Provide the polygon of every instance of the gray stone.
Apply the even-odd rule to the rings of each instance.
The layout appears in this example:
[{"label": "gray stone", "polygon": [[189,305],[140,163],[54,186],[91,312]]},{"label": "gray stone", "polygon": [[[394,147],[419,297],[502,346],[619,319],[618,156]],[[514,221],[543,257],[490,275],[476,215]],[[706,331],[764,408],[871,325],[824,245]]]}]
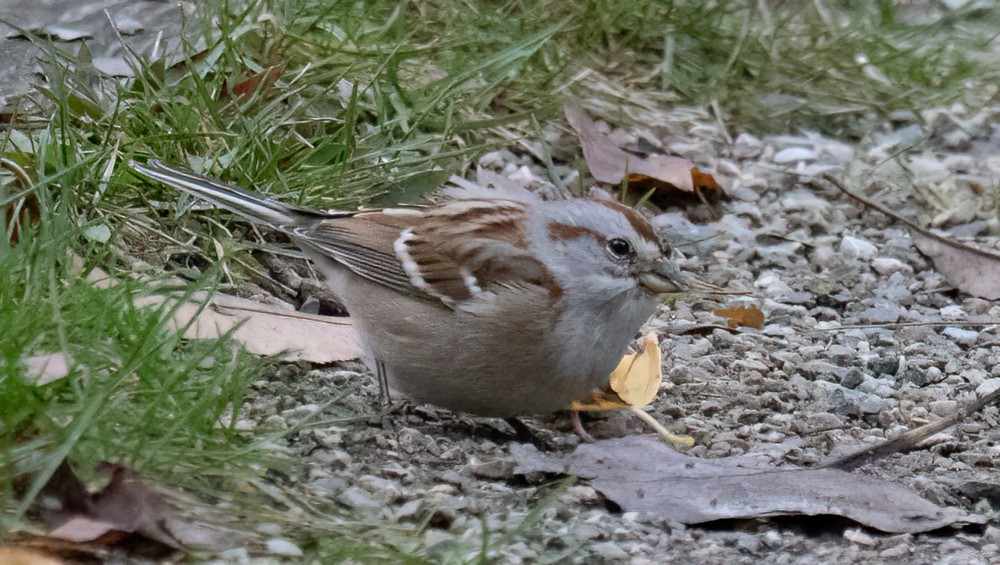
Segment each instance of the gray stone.
[{"label": "gray stone", "polygon": [[626,560],[629,556],[627,552],[618,545],[609,541],[593,543],[589,548],[592,553],[610,562],[620,562]]},{"label": "gray stone", "polygon": [[895,375],[899,369],[900,360],[898,356],[890,354],[886,354],[871,358],[868,362],[868,368],[877,375]]},{"label": "gray stone", "polygon": [[382,504],[374,498],[367,492],[363,489],[357,486],[350,486],[341,492],[337,497],[337,501],[349,507],[360,510],[381,508]]},{"label": "gray stone", "polygon": [[948,327],[943,330],[941,334],[948,336],[959,345],[968,346],[974,345],[977,341],[979,336],[979,332],[955,327]]}]

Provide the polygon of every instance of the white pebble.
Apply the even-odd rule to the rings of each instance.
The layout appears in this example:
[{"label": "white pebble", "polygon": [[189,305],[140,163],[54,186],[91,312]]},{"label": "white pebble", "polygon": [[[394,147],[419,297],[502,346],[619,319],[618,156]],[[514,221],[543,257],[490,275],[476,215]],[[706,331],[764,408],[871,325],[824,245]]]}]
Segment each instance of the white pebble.
[{"label": "white pebble", "polygon": [[965,345],[969,346],[975,344],[979,336],[979,332],[953,327],[949,327],[944,329],[942,333],[961,345]]},{"label": "white pebble", "polygon": [[913,268],[909,265],[895,258],[889,257],[876,257],[872,262],[872,268],[880,275],[885,276],[890,275],[896,272],[900,272],[906,274],[913,274]]},{"label": "white pebble", "polygon": [[786,164],[800,161],[813,160],[817,158],[817,154],[814,150],[801,147],[790,147],[777,152],[773,158],[774,162],[780,164]]},{"label": "white pebble", "polygon": [[844,532],[844,538],[857,544],[872,547],[878,544],[878,540],[871,535],[864,532],[859,529],[849,529]]},{"label": "white pebble", "polygon": [[840,252],[849,257],[864,259],[871,259],[877,253],[878,249],[875,245],[868,241],[845,234],[840,244]]},{"label": "white pebble", "polygon": [[978,386],[976,390],[976,394],[981,397],[991,394],[997,390],[1000,386],[1000,378],[992,378],[984,381]]},{"label": "white pebble", "polygon": [[961,306],[955,305],[950,305],[940,309],[940,316],[947,318],[964,318],[966,315],[964,311]]},{"label": "white pebble", "polygon": [[267,540],[266,545],[267,550],[270,554],[292,557],[302,556],[303,554],[302,550],[295,544],[287,540],[275,538]]},{"label": "white pebble", "polygon": [[263,534],[272,535],[276,535],[281,533],[282,529],[280,525],[276,523],[270,522],[264,522],[257,525],[257,530]]}]

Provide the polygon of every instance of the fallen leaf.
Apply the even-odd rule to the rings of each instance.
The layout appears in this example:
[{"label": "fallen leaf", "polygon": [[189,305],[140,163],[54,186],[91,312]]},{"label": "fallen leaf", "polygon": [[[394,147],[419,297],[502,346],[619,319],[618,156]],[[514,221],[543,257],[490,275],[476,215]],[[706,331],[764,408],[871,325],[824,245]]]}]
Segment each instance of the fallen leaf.
[{"label": "fallen leaf", "polygon": [[77,516],[70,519],[48,534],[51,537],[76,543],[92,542],[100,540],[102,545],[110,545],[120,540],[122,536],[113,536],[119,538],[112,541],[105,536],[117,530],[115,524],[82,516]]},{"label": "fallen leaf", "polygon": [[973,296],[989,300],[1000,300],[1000,254],[995,251],[958,242],[933,233],[910,228],[910,234],[917,249],[932,261],[935,268],[955,287]]},{"label": "fallen leaf", "polygon": [[631,351],[625,354],[610,376],[608,388],[595,392],[590,399],[573,403],[570,409],[585,411],[618,410],[633,407],[645,407],[655,398],[662,380],[661,354],[655,332],[649,332],[641,338],[639,352]]},{"label": "fallen leaf", "polygon": [[610,386],[627,405],[638,407],[643,407],[647,405],[655,398],[662,380],[661,355],[657,335],[653,332],[649,332],[640,340],[640,349],[638,353],[625,356],[613,372],[610,379]]},{"label": "fallen leaf", "polygon": [[648,193],[650,202],[662,209],[677,205],[684,206],[706,204],[713,209],[726,194],[711,174],[700,172],[689,159],[656,154],[652,154],[644,157],[631,154],[619,147],[606,135],[598,130],[595,124],[582,108],[575,106],[568,106],[563,110],[570,124],[579,136],[585,160],[590,171],[596,180],[617,186],[624,180],[628,181],[630,191],[637,195],[633,200],[641,200]]},{"label": "fallen leaf", "polygon": [[[67,549],[98,554],[111,547],[126,548],[126,551],[152,555],[163,555],[192,546],[177,532],[187,536],[194,528],[201,532],[198,539],[211,541],[211,545],[220,545],[212,530],[204,526],[188,523],[178,519],[173,508],[161,493],[148,486],[135,471],[120,465],[102,463],[97,469],[110,471],[111,476],[106,486],[97,492],[90,493],[65,460],[48,481],[42,491],[48,501],[40,514],[53,529],[35,544],[53,550]],[[67,542],[73,545],[58,545]]]},{"label": "fallen leaf", "polygon": [[85,543],[96,542],[102,545],[112,545],[133,534],[138,534],[172,549],[181,549],[182,545],[168,529],[168,525],[174,518],[172,509],[163,497],[144,483],[136,472],[120,465],[104,464],[100,467],[111,471],[111,478],[104,488],[93,494],[89,493],[65,460],[45,486],[42,492],[54,497],[61,507],[48,515],[48,521],[59,524],[48,533],[48,537],[75,543]]},{"label": "fallen leaf", "polygon": [[285,70],[284,65],[273,67],[264,72],[258,73],[236,84],[230,89],[224,87],[221,92],[220,98],[224,100],[230,97],[230,91],[234,97],[239,97],[241,102],[247,102],[255,93],[270,89]]},{"label": "fallen leaf", "polygon": [[821,177],[849,197],[870,208],[874,209],[907,226],[916,247],[931,260],[935,268],[955,287],[974,296],[990,300],[1000,299],[1000,252],[956,241],[940,234],[931,231],[900,215],[880,204],[850,190],[833,175],[826,174]]},{"label": "fallen leaf", "polygon": [[[216,339],[242,323],[231,335],[251,353],[270,356],[278,356],[291,361],[302,360],[323,364],[356,359],[362,355],[360,340],[349,318],[315,315],[281,309],[273,306],[219,293],[210,296],[203,292],[193,293],[189,300],[177,307],[168,325],[175,330],[187,326],[184,336],[190,339]],[[175,299],[161,295],[154,295],[137,301],[141,305],[151,306]],[[207,300],[208,306],[200,308]]]},{"label": "fallen leaf", "polygon": [[714,310],[713,313],[718,316],[726,319],[729,328],[735,329],[741,327],[746,327],[761,330],[764,328],[765,317],[762,311],[754,306],[744,307],[737,306]]},{"label": "fallen leaf", "polygon": [[[359,359],[363,352],[359,337],[349,317],[319,315],[282,309],[271,305],[219,293],[211,294],[196,291],[187,301],[176,308],[167,326],[175,330],[189,325],[183,336],[189,339],[217,339],[242,323],[230,336],[242,343],[247,351],[258,355],[279,356],[290,361],[302,360],[322,364]],[[118,284],[114,278],[100,268],[92,268],[87,275],[87,280],[99,288],[105,288]],[[136,306],[155,307],[176,302],[176,297],[158,294],[135,299]],[[82,274],[84,266],[83,259],[73,256],[74,267]],[[208,306],[200,308],[208,300]]]},{"label": "fallen leaf", "polygon": [[60,352],[58,353],[39,355],[27,357],[23,361],[27,369],[25,375],[35,386],[42,386],[63,378],[69,374],[69,368],[70,364],[64,354]]},{"label": "fallen leaf", "polygon": [[650,403],[657,395],[662,379],[661,355],[657,336],[655,332],[649,332],[640,339],[639,351],[626,353],[610,376],[608,389],[595,391],[588,400],[574,402],[569,409],[581,411],[596,411],[628,409],[656,431],[663,441],[678,446],[691,446],[694,441],[692,437],[673,434],[646,412],[642,408]]},{"label": "fallen leaf", "polygon": [[702,459],[681,454],[661,443],[639,436],[582,444],[567,456],[545,455],[532,445],[511,445],[517,473],[539,472],[572,474],[589,480],[593,487],[624,510],[648,513],[670,522],[698,524],[725,519],[741,519],[782,515],[837,515],[888,533],[916,533],[930,531],[954,524],[985,523],[985,518],[953,508],[942,508],[897,484],[875,478],[832,469],[808,469],[789,466],[777,467],[751,456]]}]

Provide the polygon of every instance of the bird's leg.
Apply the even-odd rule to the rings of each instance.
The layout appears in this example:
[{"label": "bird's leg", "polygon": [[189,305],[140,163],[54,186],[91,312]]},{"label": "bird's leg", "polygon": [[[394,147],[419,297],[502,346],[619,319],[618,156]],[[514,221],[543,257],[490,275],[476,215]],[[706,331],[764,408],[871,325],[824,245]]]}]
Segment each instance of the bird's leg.
[{"label": "bird's leg", "polygon": [[583,442],[588,443],[595,443],[596,439],[590,434],[586,430],[583,425],[581,418],[581,414],[579,410],[571,410],[572,414],[571,418],[574,432],[580,437]]}]

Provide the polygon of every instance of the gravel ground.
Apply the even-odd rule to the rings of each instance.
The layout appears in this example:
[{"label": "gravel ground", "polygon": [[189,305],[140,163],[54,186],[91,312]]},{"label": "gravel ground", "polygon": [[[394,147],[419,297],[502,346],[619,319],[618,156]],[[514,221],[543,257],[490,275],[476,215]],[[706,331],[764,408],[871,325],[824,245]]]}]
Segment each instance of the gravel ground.
[{"label": "gravel ground", "polygon": [[[997,221],[984,188],[1000,171],[1000,160],[989,155],[1000,143],[995,109],[970,115],[961,108],[919,115],[898,114],[879,132],[853,146],[812,134],[758,138],[744,133],[731,141],[710,118],[693,110],[643,117],[647,130],[612,133],[626,146],[646,142],[692,159],[724,182],[733,198],[720,221],[704,225],[689,224],[680,213],[666,214],[656,220],[685,256],[685,267],[716,283],[756,292],[727,302],[757,305],[768,316],[765,329],[683,335],[693,325],[720,323],[710,312],[719,302],[693,301],[665,308],[649,325],[660,332],[666,380],[650,411],[675,432],[692,435],[697,443],[688,452],[701,458],[765,452],[778,462],[808,466],[951,413],[989,379],[1000,378],[997,326],[928,325],[885,327],[896,322],[1000,320],[1000,306],[955,291],[915,249],[905,229],[802,176],[829,172],[864,187],[874,180],[935,195],[943,211],[930,217],[905,189],[868,193],[904,215],[964,237],[997,233]],[[551,477],[514,475],[509,446],[525,439],[525,433],[500,420],[467,417],[431,407],[400,405],[383,412],[373,378],[358,363],[319,369],[286,364],[258,384],[243,426],[282,429],[308,417],[329,423],[290,435],[289,445],[299,463],[285,479],[290,487],[319,506],[330,505],[419,533],[432,557],[473,559],[479,555],[485,527],[492,541],[488,556],[509,563],[545,561],[662,563],[671,560],[738,563],[783,563],[905,561],[915,563],[1000,563],[1000,522],[991,505],[1000,503],[998,409],[991,406],[954,428],[931,438],[922,449],[880,460],[855,471],[899,482],[933,501],[989,516],[988,524],[917,535],[886,535],[837,518],[801,517],[730,521],[695,527],[673,525],[614,508],[582,480],[570,486]],[[479,166],[523,184],[546,188],[549,171],[529,155],[501,152],[483,156]],[[565,416],[524,420],[533,442],[550,453],[566,453],[579,444]],[[636,417],[618,412],[587,423],[597,438],[649,433]],[[566,131],[550,129],[547,137],[557,161],[570,162],[578,143]],[[580,182],[571,167],[553,169],[568,186]],[[890,158],[895,151],[922,138],[924,150]]]},{"label": "gravel ground", "polygon": [[[763,452],[778,462],[808,466],[948,414],[987,380],[1000,378],[997,326],[919,325],[890,328],[885,323],[1000,320],[1000,306],[954,291],[915,249],[905,229],[802,177],[829,172],[863,187],[872,182],[907,188],[874,192],[874,197],[902,214],[966,238],[999,233],[991,190],[1000,174],[998,108],[974,113],[956,107],[919,114],[897,113],[870,137],[850,145],[810,133],[762,138],[722,129],[714,117],[684,109],[630,116],[646,128],[611,132],[623,144],[637,148],[650,146],[690,158],[722,180],[732,197],[718,222],[695,226],[674,212],[657,220],[682,253],[687,268],[714,282],[756,291],[757,296],[730,300],[759,306],[768,317],[765,330],[682,335],[693,326],[717,323],[711,302],[679,303],[649,323],[660,332],[666,380],[650,411],[675,431],[696,438],[689,453],[703,458]],[[505,421],[468,417],[425,406],[400,405],[383,412],[373,378],[359,363],[320,368],[280,365],[256,386],[240,427],[280,431],[307,421],[315,422],[275,448],[291,450],[296,466],[272,480],[320,513],[348,513],[413,533],[434,559],[478,558],[486,528],[491,559],[507,563],[548,561],[661,563],[669,560],[738,563],[786,563],[904,561],[911,563],[1000,563],[1000,524],[991,505],[1000,503],[998,410],[994,406],[930,440],[924,449],[887,458],[856,471],[900,482],[933,501],[991,517],[987,525],[918,535],[885,535],[842,520],[800,517],[734,521],[687,528],[612,508],[585,481],[570,485],[548,476],[514,476],[509,447],[526,435]],[[550,170],[536,158],[545,148],[529,143],[530,153],[497,152],[482,157],[480,167],[516,182],[545,190],[553,173],[568,187],[580,181],[570,164],[579,154],[578,141],[565,130],[550,128],[544,133],[557,165]],[[533,441],[546,452],[567,453],[578,444],[564,416],[524,420]],[[598,438],[649,433],[636,418],[620,412],[587,424]],[[274,538],[266,546],[276,560],[290,559],[299,549],[279,538],[295,536],[272,524],[258,529]],[[23,93],[29,71],[14,65],[0,81],[3,95]],[[940,207],[932,215],[914,202],[914,192]],[[224,561],[245,562],[246,551],[233,550]],[[42,22],[49,3],[32,3]],[[6,41],[0,51],[28,47]],[[26,2],[17,13],[32,15]],[[921,148],[895,155],[915,143]]]}]

